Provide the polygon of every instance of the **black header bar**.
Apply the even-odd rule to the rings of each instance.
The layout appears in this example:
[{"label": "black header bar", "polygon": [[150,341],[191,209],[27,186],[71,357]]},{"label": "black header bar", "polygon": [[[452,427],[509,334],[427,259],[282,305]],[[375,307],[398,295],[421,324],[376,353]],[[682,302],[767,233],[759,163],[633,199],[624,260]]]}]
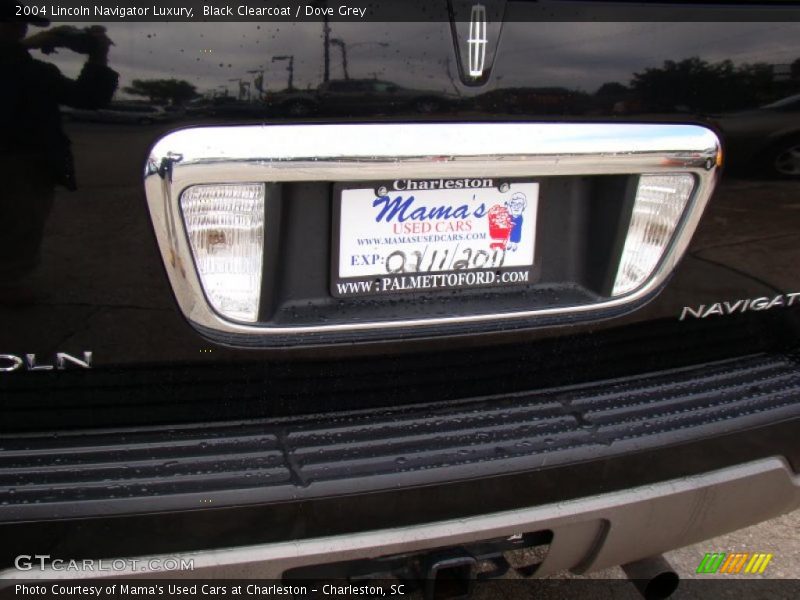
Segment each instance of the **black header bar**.
[{"label": "black header bar", "polygon": [[[440,22],[449,20],[448,0],[113,0],[92,2],[85,0],[26,0],[15,4],[13,18],[46,19],[54,23],[79,22],[83,23],[124,22],[305,22]],[[698,22],[783,22],[800,20],[800,2],[789,0],[765,3],[753,2],[613,2],[580,0],[510,0],[506,4],[505,21],[535,22],[558,21],[626,22],[647,21]]]}]

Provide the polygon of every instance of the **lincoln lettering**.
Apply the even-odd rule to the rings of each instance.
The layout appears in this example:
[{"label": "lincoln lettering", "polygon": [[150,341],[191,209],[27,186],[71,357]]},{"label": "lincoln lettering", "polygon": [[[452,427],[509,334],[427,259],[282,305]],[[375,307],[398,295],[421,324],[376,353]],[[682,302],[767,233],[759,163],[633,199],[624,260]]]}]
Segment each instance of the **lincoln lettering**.
[{"label": "lincoln lettering", "polygon": [[92,368],[92,359],[93,353],[90,351],[84,351],[81,357],[74,356],[63,352],[56,353],[53,361],[42,360],[35,354],[26,354],[22,356],[11,354],[0,354],[0,372],[11,372],[19,370],[39,371],[65,370],[73,367],[87,369]]},{"label": "lincoln lettering", "polygon": [[467,219],[471,217],[480,218],[487,214],[487,210],[483,202],[474,209],[465,204],[454,206],[429,206],[416,204],[415,196],[406,197],[398,196],[392,199],[387,195],[376,198],[373,202],[373,206],[381,209],[375,218],[375,222],[383,222],[390,223],[394,221],[403,222],[410,220],[418,221],[456,219]]}]

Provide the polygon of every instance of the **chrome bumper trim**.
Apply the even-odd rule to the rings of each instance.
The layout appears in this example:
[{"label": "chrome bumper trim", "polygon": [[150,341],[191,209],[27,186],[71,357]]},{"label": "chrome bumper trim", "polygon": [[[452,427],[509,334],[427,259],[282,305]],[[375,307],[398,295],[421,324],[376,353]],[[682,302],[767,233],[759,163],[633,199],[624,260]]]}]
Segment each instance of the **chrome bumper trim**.
[{"label": "chrome bumper trim", "polygon": [[113,577],[257,578],[278,580],[287,569],[334,562],[421,551],[534,531],[551,530],[554,535],[547,557],[536,575],[542,576],[569,569],[580,571],[595,570],[626,563],[700,541],[771,518],[800,507],[800,479],[782,458],[769,458],[700,475],[677,479],[632,489],[536,507],[406,527],[311,539],[158,556],[136,557],[141,564],[154,560],[193,561],[194,571],[143,572],[134,570],[112,572],[19,571],[12,569],[0,572],[0,580]]}]

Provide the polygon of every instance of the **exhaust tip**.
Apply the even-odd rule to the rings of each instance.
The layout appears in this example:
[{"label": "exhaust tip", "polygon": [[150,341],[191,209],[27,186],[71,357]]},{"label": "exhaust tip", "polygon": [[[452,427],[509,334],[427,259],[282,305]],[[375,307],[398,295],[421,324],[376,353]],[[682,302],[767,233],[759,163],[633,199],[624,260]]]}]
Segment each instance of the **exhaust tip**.
[{"label": "exhaust tip", "polygon": [[622,565],[622,569],[641,594],[647,600],[663,600],[670,597],[677,589],[680,581],[679,575],[663,556],[655,556]]},{"label": "exhaust tip", "polygon": [[670,597],[677,589],[680,581],[679,576],[674,572],[663,572],[648,581],[643,581],[644,585],[644,589],[639,589],[646,600],[663,600]]}]

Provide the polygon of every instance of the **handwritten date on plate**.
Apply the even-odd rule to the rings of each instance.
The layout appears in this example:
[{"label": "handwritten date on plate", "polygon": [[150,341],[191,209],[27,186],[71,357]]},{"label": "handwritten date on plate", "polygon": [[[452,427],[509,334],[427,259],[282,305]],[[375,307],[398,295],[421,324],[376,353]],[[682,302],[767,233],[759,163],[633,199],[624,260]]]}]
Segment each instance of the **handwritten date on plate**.
[{"label": "handwritten date on plate", "polygon": [[460,248],[455,248],[451,254],[449,249],[440,250],[435,248],[428,257],[428,246],[423,252],[416,250],[407,253],[401,250],[395,250],[386,257],[386,272],[392,274],[414,272],[430,272],[452,270],[493,268],[499,268],[503,266],[506,255],[505,249],[494,249],[490,251],[484,249]]}]

